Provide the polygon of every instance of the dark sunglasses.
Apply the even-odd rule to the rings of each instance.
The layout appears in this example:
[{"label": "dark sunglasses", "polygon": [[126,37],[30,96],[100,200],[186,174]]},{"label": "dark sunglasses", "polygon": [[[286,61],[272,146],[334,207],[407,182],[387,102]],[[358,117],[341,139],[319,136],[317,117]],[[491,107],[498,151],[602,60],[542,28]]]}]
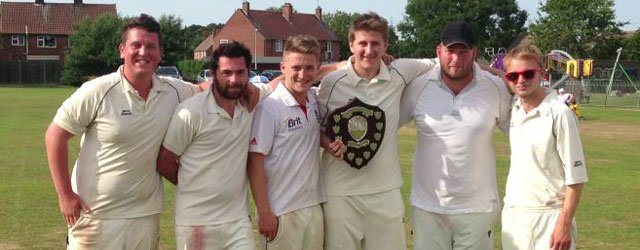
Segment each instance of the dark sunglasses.
[{"label": "dark sunglasses", "polygon": [[533,79],[538,71],[538,69],[528,69],[528,70],[517,72],[510,72],[505,74],[506,79],[510,81],[514,82],[518,80],[520,76],[523,76],[525,80],[528,80]]}]

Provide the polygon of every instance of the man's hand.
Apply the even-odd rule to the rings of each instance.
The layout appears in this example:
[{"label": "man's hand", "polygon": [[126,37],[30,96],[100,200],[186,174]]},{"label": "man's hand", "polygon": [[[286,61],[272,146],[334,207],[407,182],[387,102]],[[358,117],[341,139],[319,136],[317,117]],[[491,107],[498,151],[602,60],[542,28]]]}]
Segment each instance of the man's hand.
[{"label": "man's hand", "polygon": [[559,217],[550,240],[550,248],[554,250],[568,250],[571,246],[571,222],[569,221],[568,223],[563,220],[561,215]]},{"label": "man's hand", "polygon": [[387,66],[391,64],[395,59],[396,58],[392,55],[385,53],[383,53],[382,58],[383,61]]},{"label": "man's hand", "polygon": [[256,105],[258,104],[260,96],[260,91],[257,87],[250,83],[248,83],[247,86],[244,96],[240,99],[241,104],[245,106],[246,106],[250,113],[251,112],[252,112]]},{"label": "man's hand", "polygon": [[87,213],[91,212],[89,208],[79,196],[75,193],[69,193],[71,194],[63,195],[58,197],[59,201],[59,207],[68,227],[74,226],[80,217],[81,210]]},{"label": "man's hand", "polygon": [[278,231],[278,218],[271,212],[268,213],[263,215],[262,214],[258,216],[259,218],[258,224],[259,226],[259,233],[268,239],[268,241],[272,241],[276,236]]}]

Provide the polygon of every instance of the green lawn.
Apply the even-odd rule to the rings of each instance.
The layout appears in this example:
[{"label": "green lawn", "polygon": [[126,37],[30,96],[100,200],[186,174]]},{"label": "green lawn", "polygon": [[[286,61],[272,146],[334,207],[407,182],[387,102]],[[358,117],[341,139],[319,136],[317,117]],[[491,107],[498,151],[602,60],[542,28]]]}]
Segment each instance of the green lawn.
[{"label": "green lawn", "polygon": [[[44,150],[43,135],[57,108],[64,99],[73,92],[73,88],[53,87],[25,88],[21,87],[0,87],[0,207],[0,249],[63,249],[66,227],[60,214],[55,193],[48,170]],[[640,178],[640,112],[584,106],[582,111],[585,118],[581,123],[582,136],[585,148],[590,181],[586,186],[577,216],[579,231],[579,249],[640,249],[640,195],[640,186],[637,182]],[[408,199],[410,183],[410,167],[415,141],[413,128],[409,126],[401,130],[399,148],[404,177],[403,196]],[[172,218],[173,205],[173,187],[166,185],[166,208],[161,221],[161,249],[174,249]],[[499,186],[502,194],[508,166],[508,147],[505,135],[496,133],[496,150],[498,154],[498,174]],[[71,144],[72,158],[77,151],[77,137]],[[495,247],[499,249],[499,233]],[[407,216],[410,207],[406,202]]]}]

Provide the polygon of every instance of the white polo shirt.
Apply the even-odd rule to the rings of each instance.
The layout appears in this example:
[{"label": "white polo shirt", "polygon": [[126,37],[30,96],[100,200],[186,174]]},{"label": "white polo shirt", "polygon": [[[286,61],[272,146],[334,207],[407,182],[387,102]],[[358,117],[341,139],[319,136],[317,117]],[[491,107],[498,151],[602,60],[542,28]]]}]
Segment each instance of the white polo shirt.
[{"label": "white polo shirt", "polygon": [[427,211],[443,214],[485,213],[494,211],[499,203],[496,179],[496,159],[493,147],[493,133],[497,126],[504,132],[508,132],[509,110],[512,98],[502,80],[481,69],[474,62],[474,80],[456,96],[441,79],[441,70],[439,65],[428,73],[414,80],[415,84],[405,90],[402,107],[403,120],[408,116],[415,120],[418,138],[413,160],[413,170],[411,199],[412,205]]},{"label": "white polo shirt", "polygon": [[93,211],[85,216],[105,219],[132,218],[161,213],[163,206],[163,188],[160,176],[156,171],[156,160],[163,136],[169,124],[172,112],[179,103],[197,92],[197,86],[173,78],[153,76],[153,84],[146,102],[122,75],[122,66],[116,72],[85,83],[61,105],[52,121],[73,135],[83,135],[80,151],[72,175],[72,187]]},{"label": "white polo shirt", "polygon": [[[167,149],[180,157],[180,164],[178,172],[178,182],[175,194],[175,226],[217,225],[235,221],[248,216],[248,209],[247,176],[246,169],[249,141],[249,136],[253,115],[245,108],[238,103],[234,108],[233,118],[217,104],[210,89],[198,94],[182,103],[176,108],[162,145]],[[261,98],[267,94],[261,88]]]},{"label": "white polo shirt", "polygon": [[282,82],[271,95],[261,102],[256,111],[251,130],[251,137],[249,151],[263,154],[265,155],[264,166],[267,179],[267,189],[272,211],[278,216],[300,209],[319,204],[327,199],[320,178],[320,152],[319,148],[320,116],[316,99],[317,89],[313,88],[307,92],[306,114]]},{"label": "white polo shirt", "polygon": [[587,182],[586,162],[583,151],[578,124],[578,120],[573,112],[563,103],[558,102],[557,94],[553,91],[548,91],[546,97],[538,107],[526,113],[521,106],[521,100],[517,99],[513,105],[510,131],[511,163],[506,185],[505,207],[516,207],[532,209],[563,207],[566,190],[566,186]]},{"label": "white polo shirt", "polygon": [[378,75],[370,80],[358,76],[349,62],[347,68],[335,71],[323,78],[320,86],[318,99],[320,111],[323,118],[323,128],[326,124],[327,118],[334,110],[347,105],[354,97],[367,104],[377,106],[385,112],[386,119],[385,132],[382,143],[374,157],[361,169],[352,168],[344,161],[329,154],[323,154],[321,158],[321,164],[323,171],[323,177],[328,195],[355,195],[372,194],[399,188],[402,184],[397,147],[397,138],[400,98],[403,90],[411,81],[437,64],[436,60],[430,59],[417,60],[413,59],[397,59],[388,67],[382,63]]}]

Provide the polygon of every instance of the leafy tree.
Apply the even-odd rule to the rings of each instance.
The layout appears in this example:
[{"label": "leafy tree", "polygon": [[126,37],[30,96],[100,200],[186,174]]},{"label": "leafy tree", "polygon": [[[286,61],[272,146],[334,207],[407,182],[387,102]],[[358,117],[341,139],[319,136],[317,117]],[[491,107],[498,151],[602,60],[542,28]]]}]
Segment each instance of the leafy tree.
[{"label": "leafy tree", "polygon": [[485,47],[497,48],[502,47],[508,47],[519,34],[525,31],[524,25],[528,14],[519,8],[514,0],[454,0],[450,1],[430,0],[409,0],[405,9],[408,16],[397,26],[403,40],[401,48],[403,52],[410,53],[409,56],[416,57],[434,57],[436,47],[439,42],[440,32],[447,22],[461,20],[467,21],[473,28],[478,41],[477,46],[481,53]]},{"label": "leafy tree", "polygon": [[188,81],[193,82],[195,83],[198,75],[205,67],[206,65],[206,60],[183,60],[177,62],[177,66],[182,74],[183,78]]},{"label": "leafy tree", "polygon": [[587,57],[605,59],[615,57],[615,50],[621,46],[621,32],[620,28],[627,23],[615,21],[614,0],[593,0],[589,1],[575,0],[549,0],[544,4],[540,4],[539,9],[539,13],[542,17],[529,27],[536,43],[543,51],[548,51],[552,49],[561,49],[566,51],[575,57],[585,58]]},{"label": "leafy tree", "polygon": [[161,64],[166,65],[175,65],[179,61],[187,58],[187,55],[192,55],[193,51],[188,48],[187,43],[187,38],[183,29],[182,19],[173,15],[162,15],[159,20],[163,36],[163,45],[164,55]]},{"label": "leafy tree", "polygon": [[624,37],[623,40],[623,52],[621,56],[625,59],[628,60],[640,60],[640,29]]},{"label": "leafy tree", "polygon": [[119,56],[118,46],[121,42],[120,31],[122,24],[122,20],[120,17],[110,14],[99,15],[94,21],[87,19],[76,25],[74,33],[69,37],[71,46],[66,54],[61,75],[61,83],[78,86],[84,82],[90,76],[96,76],[105,74],[114,71],[121,63]]}]

